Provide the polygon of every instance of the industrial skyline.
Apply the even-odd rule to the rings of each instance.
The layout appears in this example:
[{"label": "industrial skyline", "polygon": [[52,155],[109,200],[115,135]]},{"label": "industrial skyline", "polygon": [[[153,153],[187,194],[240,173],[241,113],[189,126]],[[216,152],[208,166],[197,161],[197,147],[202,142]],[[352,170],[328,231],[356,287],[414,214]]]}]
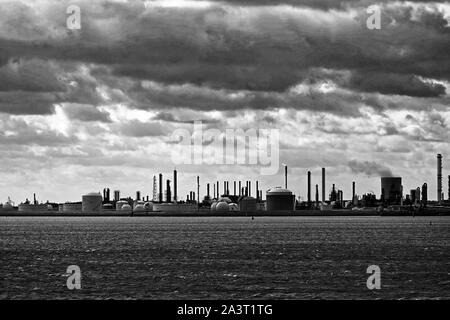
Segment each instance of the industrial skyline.
[{"label": "industrial skyline", "polygon": [[[430,182],[424,181],[422,185],[414,186],[405,185],[403,177],[395,176],[380,176],[381,182],[379,192],[357,189],[358,183],[355,179],[351,184],[351,193],[344,192],[345,187],[337,181],[328,182],[326,168],[321,168],[320,183],[313,184],[312,171],[307,171],[304,177],[306,189],[305,194],[295,193],[296,187],[288,184],[288,176],[290,176],[287,165],[283,163],[283,180],[281,184],[273,184],[265,188],[261,184],[260,180],[234,180],[232,176],[222,181],[201,181],[200,175],[196,176],[194,187],[178,185],[178,170],[174,169],[171,174],[158,173],[158,179],[153,174],[151,192],[146,192],[146,188],[136,189],[135,195],[124,193],[119,189],[115,189],[112,197],[111,190],[108,186],[103,189],[103,193],[92,192],[87,195],[101,195],[103,203],[111,203],[128,198],[137,201],[151,201],[157,203],[195,202],[200,203],[205,199],[218,199],[224,196],[245,196],[254,197],[258,201],[267,200],[268,192],[277,188],[284,188],[293,192],[292,196],[298,201],[310,207],[314,204],[346,200],[354,203],[356,196],[360,201],[365,194],[374,194],[377,199],[393,203],[402,204],[404,200],[415,202],[416,198],[425,203],[435,201],[439,204],[446,200],[450,201],[450,174],[448,174],[447,187],[443,186],[443,154],[437,154],[436,173],[436,199],[430,198]],[[26,199],[27,203],[37,204],[46,202],[36,200],[36,193],[33,193],[33,200]],[[68,202],[79,202],[75,200],[58,201],[61,203]],[[179,193],[180,189],[188,191],[184,193]],[[54,200],[47,199],[47,201],[54,202]],[[315,198],[312,197],[315,189]]]},{"label": "industrial skyline", "polygon": [[[448,50],[450,6],[448,2],[323,0],[255,1],[165,1],[76,1],[81,11],[80,29],[69,28],[67,9],[71,1],[0,1],[0,202],[6,202],[8,195],[17,203],[37,192],[40,200],[75,201],[86,192],[101,191],[104,186],[133,196],[138,189],[144,194],[152,194],[152,175],[169,175],[175,167],[179,170],[179,197],[196,188],[196,177],[200,174],[203,193],[205,181],[258,180],[264,189],[283,184],[281,165],[275,175],[260,177],[260,167],[251,165],[175,165],[170,159],[177,142],[169,139],[176,129],[185,129],[191,132],[194,121],[202,121],[206,128],[218,130],[222,135],[228,129],[280,130],[279,161],[289,165],[289,185],[295,194],[307,197],[305,174],[311,170],[311,184],[321,186],[321,168],[326,168],[328,188],[334,181],[346,196],[351,193],[352,181],[357,181],[358,192],[379,192],[379,176],[402,176],[405,187],[420,186],[427,181],[431,199],[436,199],[436,153],[443,154],[443,185],[450,167],[450,114],[450,75],[446,67],[450,59]],[[380,6],[381,24],[379,29],[369,29],[366,25],[368,4]]]}]

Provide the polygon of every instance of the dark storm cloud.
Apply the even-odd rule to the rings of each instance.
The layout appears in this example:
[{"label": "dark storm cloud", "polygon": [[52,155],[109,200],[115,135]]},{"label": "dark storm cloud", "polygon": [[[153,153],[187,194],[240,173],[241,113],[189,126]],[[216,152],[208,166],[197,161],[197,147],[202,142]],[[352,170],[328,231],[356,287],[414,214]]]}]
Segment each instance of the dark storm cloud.
[{"label": "dark storm cloud", "polygon": [[[359,22],[333,12],[316,10],[304,11],[310,6],[323,9],[338,6],[348,7],[362,2],[348,1],[322,1],[316,7],[313,1],[299,1],[300,11],[267,9],[264,5],[253,8],[255,13],[245,17],[219,3],[215,6],[196,10],[173,8],[148,9],[144,14],[142,4],[103,3],[84,7],[83,29],[71,36],[31,42],[2,39],[1,56],[37,56],[72,61],[90,62],[112,65],[114,75],[155,81],[170,84],[191,83],[200,86],[238,90],[281,92],[304,80],[310,68],[344,69],[363,74],[368,70],[397,74],[382,81],[387,84],[369,83],[353,88],[391,94],[411,94],[411,90],[397,86],[399,79],[411,78],[415,75],[443,79],[450,79],[448,67],[450,54],[448,50],[449,29],[445,27],[442,12],[421,10],[413,18],[411,9],[408,5],[388,6],[383,12],[384,27],[374,32],[365,28],[365,10],[360,11]],[[429,96],[441,93],[442,87],[423,87],[412,94]],[[236,1],[236,5],[253,3]],[[330,16],[328,20],[322,17],[326,14]]]},{"label": "dark storm cloud", "polygon": [[413,75],[407,75],[388,73],[382,73],[378,72],[366,73],[359,72],[353,74],[349,83],[349,87],[367,92],[378,92],[384,94],[393,94],[420,97],[434,97],[446,94],[445,86],[437,83],[431,83],[425,82]]},{"label": "dark storm cloud", "polygon": [[389,176],[393,175],[390,169],[387,167],[383,165],[373,161],[364,161],[350,160],[349,162],[348,160],[348,165],[351,170],[352,173],[359,174],[363,173],[369,177]]}]

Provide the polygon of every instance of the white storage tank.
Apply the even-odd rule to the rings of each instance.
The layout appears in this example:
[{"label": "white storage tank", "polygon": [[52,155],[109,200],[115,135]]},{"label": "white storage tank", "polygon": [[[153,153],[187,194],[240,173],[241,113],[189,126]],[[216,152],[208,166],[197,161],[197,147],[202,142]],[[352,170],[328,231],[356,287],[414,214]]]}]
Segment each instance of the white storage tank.
[{"label": "white storage tank", "polygon": [[128,202],[123,200],[120,200],[116,202],[116,209],[117,211],[122,209],[121,208],[121,207],[126,204],[128,205]]},{"label": "white storage tank", "polygon": [[216,209],[214,210],[223,212],[225,211],[229,211],[229,206],[227,202],[219,202],[218,204],[217,202]]},{"label": "white storage tank", "polygon": [[82,196],[82,212],[98,212],[101,210],[102,206],[102,201],[103,199],[101,194],[99,193],[94,193],[94,192]]}]

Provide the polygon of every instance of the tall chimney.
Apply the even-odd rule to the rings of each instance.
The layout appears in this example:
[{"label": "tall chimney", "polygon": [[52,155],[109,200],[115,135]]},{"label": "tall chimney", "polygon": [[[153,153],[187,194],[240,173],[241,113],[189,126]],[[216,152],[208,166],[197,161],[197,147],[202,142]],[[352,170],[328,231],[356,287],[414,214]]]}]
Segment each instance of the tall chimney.
[{"label": "tall chimney", "polygon": [[352,185],[352,199],[351,201],[353,205],[355,205],[354,201],[356,193],[355,187],[355,183],[353,180]]},{"label": "tall chimney", "polygon": [[325,203],[325,168],[322,168],[322,202]]},{"label": "tall chimney", "polygon": [[234,181],[234,196],[236,196],[236,181]]},{"label": "tall chimney", "polygon": [[210,198],[210,183],[207,183],[207,197]]},{"label": "tall chimney", "polygon": [[242,194],[241,181],[239,181],[239,196],[243,195]]},{"label": "tall chimney", "polygon": [[227,190],[226,181],[224,181],[224,194],[228,193],[226,192]]},{"label": "tall chimney", "polygon": [[251,181],[248,181],[248,196],[251,197]]},{"label": "tall chimney", "polygon": [[199,205],[200,201],[200,183],[199,176],[197,176],[197,202]]},{"label": "tall chimney", "polygon": [[168,178],[166,181],[166,202],[169,203],[171,202],[171,194],[170,185],[170,181]]},{"label": "tall chimney", "polygon": [[441,154],[437,154],[437,195],[438,203],[442,203],[442,156]]},{"label": "tall chimney", "polygon": [[217,181],[217,198],[221,197],[220,196],[219,185],[219,181]]},{"label": "tall chimney", "polygon": [[287,165],[285,165],[285,187],[287,190],[287,171],[288,173]]},{"label": "tall chimney", "polygon": [[319,202],[319,186],[320,185],[316,184],[316,194],[315,196],[316,204],[320,203]]},{"label": "tall chimney", "polygon": [[177,202],[178,198],[177,200],[177,170],[174,170],[173,174],[174,176],[174,189],[173,196],[174,202]]},{"label": "tall chimney", "polygon": [[214,182],[213,187],[214,197],[212,198],[216,198],[216,185]]},{"label": "tall chimney", "polygon": [[311,173],[309,170],[307,173],[307,180],[308,178],[307,185],[307,196],[308,206],[312,205],[311,204]]},{"label": "tall chimney", "polygon": [[258,181],[256,181],[256,197],[258,201],[259,199],[259,188]]},{"label": "tall chimney", "polygon": [[163,177],[161,173],[159,175],[159,202],[162,203],[163,201]]}]

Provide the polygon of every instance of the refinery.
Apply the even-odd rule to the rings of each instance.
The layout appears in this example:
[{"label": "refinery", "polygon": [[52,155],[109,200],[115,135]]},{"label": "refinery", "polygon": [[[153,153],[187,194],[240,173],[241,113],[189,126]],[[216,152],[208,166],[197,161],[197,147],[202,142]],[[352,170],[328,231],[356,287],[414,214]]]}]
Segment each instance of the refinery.
[{"label": "refinery", "polygon": [[356,194],[356,182],[352,182],[352,193],[350,197],[345,198],[343,192],[332,182],[327,188],[326,179],[326,168],[321,169],[321,187],[317,183],[312,189],[311,178],[311,171],[307,171],[305,178],[307,193],[305,200],[301,201],[288,187],[288,167],[284,164],[284,187],[276,186],[263,192],[258,181],[230,181],[222,181],[206,182],[204,197],[200,197],[200,175],[195,178],[196,189],[189,192],[185,198],[178,196],[178,173],[175,169],[171,178],[164,181],[163,173],[159,173],[158,178],[153,175],[153,196],[141,196],[141,192],[137,190],[134,197],[122,197],[120,190],[114,190],[112,195],[110,188],[104,188],[103,193],[93,192],[82,195],[80,202],[53,203],[48,201],[44,203],[38,201],[34,193],[32,202],[27,199],[16,206],[10,198],[0,206],[0,215],[87,215],[138,215],[217,215],[224,216],[249,215],[253,216],[264,215],[427,215],[450,215],[450,175],[448,175],[448,194],[446,199],[443,190],[442,155],[437,153],[437,200],[433,201],[428,198],[428,186],[426,182],[407,191],[403,188],[402,177],[380,177],[380,195],[378,199],[374,193]]}]

